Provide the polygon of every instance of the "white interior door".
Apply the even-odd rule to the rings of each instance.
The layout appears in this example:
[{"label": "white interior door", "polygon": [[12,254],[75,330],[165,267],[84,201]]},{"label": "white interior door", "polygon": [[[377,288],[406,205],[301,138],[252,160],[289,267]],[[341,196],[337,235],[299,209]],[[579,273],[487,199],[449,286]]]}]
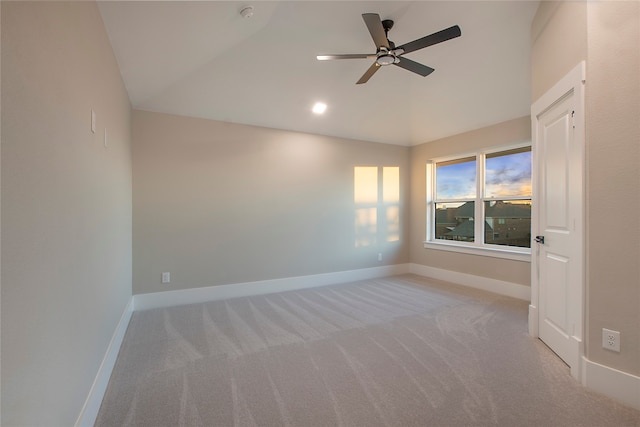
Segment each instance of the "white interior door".
[{"label": "white interior door", "polygon": [[532,250],[532,307],[537,310],[537,335],[572,368],[573,376],[579,376],[579,362],[582,351],[582,329],[584,274],[583,226],[584,148],[584,126],[582,100],[583,68],[581,67],[560,82],[561,87],[551,91],[533,106],[532,115],[534,139],[533,144],[535,168],[537,176],[534,180],[534,203],[537,207],[534,219],[534,231],[537,237]]}]

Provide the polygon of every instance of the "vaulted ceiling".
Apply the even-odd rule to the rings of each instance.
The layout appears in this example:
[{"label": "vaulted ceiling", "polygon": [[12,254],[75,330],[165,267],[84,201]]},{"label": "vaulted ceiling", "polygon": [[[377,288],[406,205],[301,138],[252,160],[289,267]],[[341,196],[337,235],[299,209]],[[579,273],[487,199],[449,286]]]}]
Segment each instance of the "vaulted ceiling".
[{"label": "vaulted ceiling", "polygon": [[[530,25],[539,2],[519,1],[256,1],[105,1],[99,5],[133,108],[267,127],[410,146],[530,114]],[[400,45],[457,24],[461,27],[463,36],[405,55],[410,59],[435,68],[431,75],[422,77],[395,66],[382,67],[365,85],[354,84],[372,63],[372,59],[316,61],[317,54],[374,53],[376,49],[362,18],[362,13],[378,13],[382,19],[394,19],[395,25],[389,33],[389,39]],[[310,109],[317,100],[329,105],[324,115],[314,115]],[[245,19],[238,12],[247,5],[253,6],[253,16]]]}]

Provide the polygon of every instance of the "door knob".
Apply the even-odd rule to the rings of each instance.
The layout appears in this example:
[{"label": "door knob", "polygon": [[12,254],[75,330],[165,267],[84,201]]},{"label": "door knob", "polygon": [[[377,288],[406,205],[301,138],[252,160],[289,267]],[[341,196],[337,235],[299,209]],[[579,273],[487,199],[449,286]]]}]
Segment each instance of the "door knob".
[{"label": "door knob", "polygon": [[535,242],[542,244],[544,244],[545,240],[544,236],[536,236],[534,240],[535,240]]}]

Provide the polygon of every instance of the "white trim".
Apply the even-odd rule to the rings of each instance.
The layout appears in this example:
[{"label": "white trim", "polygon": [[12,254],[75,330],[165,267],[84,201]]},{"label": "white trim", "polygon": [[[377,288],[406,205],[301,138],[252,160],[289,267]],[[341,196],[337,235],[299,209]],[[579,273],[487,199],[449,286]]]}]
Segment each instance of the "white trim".
[{"label": "white trim", "polygon": [[441,250],[483,256],[527,262],[531,262],[531,256],[530,251],[521,251],[497,248],[486,246],[469,246],[456,243],[448,243],[448,241],[424,241],[424,248],[428,249]]},{"label": "white trim", "polygon": [[190,304],[209,301],[272,293],[343,283],[409,273],[409,264],[399,264],[354,270],[295,277],[204,287],[144,294],[139,294],[134,296],[136,311],[156,308]]},{"label": "white trim", "polygon": [[531,146],[532,142],[531,140],[523,140],[516,142],[509,142],[502,144],[469,151],[464,151],[460,153],[444,156],[432,158],[427,162],[438,163],[470,157],[476,157],[479,153],[486,154],[491,154],[509,150],[527,147]]},{"label": "white trim", "polygon": [[530,287],[523,285],[469,274],[412,263],[408,265],[410,273],[445,281],[464,286],[482,290],[527,301],[529,301],[530,295]]},{"label": "white trim", "polygon": [[[528,147],[533,151],[532,140],[503,144],[485,148],[466,153],[457,154],[449,156],[429,159],[426,163],[426,233],[424,247],[428,249],[445,250],[470,254],[522,261],[529,261],[530,249],[511,246],[502,246],[485,242],[484,221],[474,221],[474,235],[483,237],[473,242],[445,241],[435,238],[435,224],[436,204],[474,202],[474,217],[486,219],[484,203],[494,201],[532,200],[532,196],[486,197],[484,193],[486,189],[485,170],[487,155]],[[471,198],[443,199],[436,198],[436,164],[456,160],[463,160],[463,159],[473,158],[476,164],[476,184],[475,197]]]},{"label": "white trim", "polygon": [[131,317],[134,310],[134,299],[132,297],[126,307],[115,330],[106,352],[83,407],[74,426],[77,427],[90,427],[94,425],[105,393],[122,343]]},{"label": "white trim", "polygon": [[[552,107],[555,102],[560,99],[573,90],[578,86],[582,86],[586,81],[586,66],[585,61],[581,61],[568,73],[559,81],[536,101],[532,105],[531,109],[533,118],[543,113],[547,110]],[[578,94],[577,90],[574,94]]]},{"label": "white trim", "polygon": [[[569,300],[574,302],[568,310],[568,320],[573,326],[572,338],[576,350],[570,360],[565,360],[571,367],[571,375],[580,382],[585,373],[581,361],[584,356],[583,333],[584,329],[585,297],[584,213],[585,209],[584,205],[585,195],[584,185],[585,114],[584,101],[585,97],[586,67],[585,61],[581,61],[566,75],[536,101],[531,105],[532,137],[532,155],[533,159],[532,178],[533,193],[532,198],[533,205],[531,227],[532,236],[539,235],[539,212],[542,207],[539,200],[538,175],[539,166],[538,151],[538,118],[555,105],[560,100],[569,94],[573,93],[575,110],[574,125],[575,130],[574,139],[575,146],[579,153],[581,165],[580,175],[581,186],[572,192],[572,196],[576,198],[576,205],[573,209],[577,211],[575,221],[575,238],[573,243],[581,248],[580,259],[576,260],[578,263],[575,281],[570,290]],[[539,247],[534,247],[531,252],[531,303],[529,307],[529,335],[539,337],[540,306],[539,297]]]},{"label": "white trim", "polygon": [[640,377],[591,361],[583,357],[582,382],[583,385],[597,392],[619,401],[636,409],[640,410]]}]

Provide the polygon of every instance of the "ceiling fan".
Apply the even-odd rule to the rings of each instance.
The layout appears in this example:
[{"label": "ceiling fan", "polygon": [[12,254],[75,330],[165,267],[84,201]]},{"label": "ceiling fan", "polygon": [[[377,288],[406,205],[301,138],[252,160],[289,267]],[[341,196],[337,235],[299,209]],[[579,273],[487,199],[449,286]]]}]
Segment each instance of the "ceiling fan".
[{"label": "ceiling fan", "polygon": [[461,29],[456,25],[397,47],[388,38],[388,32],[394,25],[394,20],[381,20],[379,15],[374,13],[366,13],[362,16],[374,42],[377,50],[375,54],[352,54],[318,55],[317,60],[350,59],[359,59],[370,58],[376,60],[357,82],[356,84],[362,84],[367,82],[381,66],[394,65],[423,76],[431,74],[434,69],[406,58],[402,55],[461,36]]}]

